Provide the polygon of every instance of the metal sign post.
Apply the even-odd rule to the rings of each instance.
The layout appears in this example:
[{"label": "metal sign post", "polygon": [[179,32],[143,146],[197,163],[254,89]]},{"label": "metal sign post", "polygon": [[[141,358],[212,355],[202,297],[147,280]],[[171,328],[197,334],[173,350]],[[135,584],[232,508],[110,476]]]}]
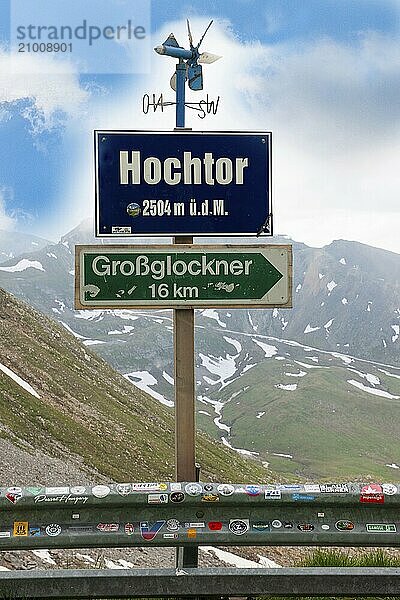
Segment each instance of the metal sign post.
[{"label": "metal sign post", "polygon": [[[262,247],[234,248],[227,246],[202,247],[193,245],[193,235],[272,235],[271,192],[271,132],[193,132],[185,127],[185,106],[198,111],[201,118],[210,112],[208,98],[197,103],[184,101],[186,81],[191,90],[203,90],[202,63],[214,63],[220,56],[198,51],[211,22],[195,47],[188,21],[189,49],[180,46],[172,33],[155,51],[178,60],[170,84],[176,95],[175,102],[164,102],[161,95],[158,101],[146,94],[146,109],[176,104],[176,126],[173,132],[95,131],[96,181],[96,237],[113,237],[163,235],[174,236],[174,246],[131,247],[76,247],[76,308],[111,308],[123,305],[130,308],[146,305],[152,308],[174,308],[175,451],[177,482],[197,480],[200,476],[195,461],[195,363],[194,308],[220,306],[291,306],[291,249],[287,246],[270,246],[268,252]],[[181,543],[177,550],[177,566],[181,568],[198,567],[198,547]]]},{"label": "metal sign post", "polygon": [[[174,309],[174,346],[175,366],[174,370],[175,390],[175,433],[176,477],[177,481],[195,480],[196,469],[195,464],[195,375],[194,352],[194,309]],[[185,86],[187,71],[189,79],[189,86],[193,89],[202,89],[202,79],[201,66],[197,65],[200,58],[199,48],[206,31],[195,49],[188,21],[188,28],[190,47],[190,51],[180,48],[172,33],[161,47],[154,49],[159,53],[179,58],[179,62],[176,66],[176,128],[181,129],[185,127]],[[178,567],[198,567],[198,548],[182,548],[177,550],[176,561]],[[180,236],[174,238],[175,244],[193,244],[193,236]],[[200,78],[191,76],[195,70]],[[191,83],[196,78],[200,85]]]}]

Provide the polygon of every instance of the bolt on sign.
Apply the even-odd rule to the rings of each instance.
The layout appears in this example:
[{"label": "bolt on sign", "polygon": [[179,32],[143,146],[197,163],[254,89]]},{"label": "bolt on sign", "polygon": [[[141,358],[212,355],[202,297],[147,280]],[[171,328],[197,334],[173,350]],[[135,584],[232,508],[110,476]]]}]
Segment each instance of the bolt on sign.
[{"label": "bolt on sign", "polygon": [[185,235],[194,236],[249,235],[272,234],[271,181],[271,132],[209,132],[95,131],[96,210],[96,237],[122,237],[138,235],[157,235],[166,236]]},{"label": "bolt on sign", "polygon": [[219,307],[223,306],[238,307],[291,307],[292,277],[292,249],[291,245],[227,246],[196,246],[190,245],[168,246],[106,246],[102,245],[82,246],[76,247],[75,268],[75,309],[128,308]]}]

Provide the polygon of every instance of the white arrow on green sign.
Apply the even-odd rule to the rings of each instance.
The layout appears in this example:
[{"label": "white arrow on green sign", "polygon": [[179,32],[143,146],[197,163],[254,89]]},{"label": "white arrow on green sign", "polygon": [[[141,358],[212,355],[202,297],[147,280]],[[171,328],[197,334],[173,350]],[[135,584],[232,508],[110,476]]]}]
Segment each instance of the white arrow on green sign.
[{"label": "white arrow on green sign", "polygon": [[93,245],[89,246],[76,246],[76,262],[75,309],[126,308],[223,307],[291,307],[292,249],[290,245],[224,246],[196,246],[192,245],[166,246],[126,246]]}]

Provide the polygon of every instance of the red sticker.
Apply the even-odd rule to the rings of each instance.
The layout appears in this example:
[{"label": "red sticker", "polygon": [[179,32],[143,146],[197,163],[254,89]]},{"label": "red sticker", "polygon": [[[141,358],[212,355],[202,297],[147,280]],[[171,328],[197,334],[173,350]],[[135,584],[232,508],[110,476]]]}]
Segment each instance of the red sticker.
[{"label": "red sticker", "polygon": [[360,502],[365,503],[384,503],[384,495],[382,494],[368,494],[364,495],[360,495]]},{"label": "red sticker", "polygon": [[363,486],[361,489],[361,494],[363,495],[376,494],[382,494],[382,488],[380,485],[376,484],[370,484]]},{"label": "red sticker", "polygon": [[208,524],[208,528],[212,531],[217,531],[222,529],[222,522],[209,522]]}]

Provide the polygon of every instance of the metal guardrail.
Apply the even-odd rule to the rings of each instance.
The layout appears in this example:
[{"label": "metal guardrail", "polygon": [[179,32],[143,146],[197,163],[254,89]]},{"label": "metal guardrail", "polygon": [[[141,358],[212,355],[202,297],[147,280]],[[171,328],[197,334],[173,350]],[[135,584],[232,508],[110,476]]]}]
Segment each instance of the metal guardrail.
[{"label": "metal guardrail", "polygon": [[61,598],[76,599],[153,597],[205,597],[272,596],[348,596],[352,597],[369,596],[400,596],[400,569],[390,568],[305,568],[299,569],[287,568],[280,569],[188,569],[183,572],[167,569],[114,570],[96,571],[91,570],[0,572],[0,597],[16,600]]},{"label": "metal guardrail", "polygon": [[396,484],[366,484],[246,485],[188,482],[184,483],[126,483],[113,485],[7,488],[0,489],[0,550],[11,549],[152,546],[245,545],[398,546],[400,541],[400,494]]},{"label": "metal guardrail", "polygon": [[[28,487],[0,488],[0,550],[106,547],[171,546],[195,551],[199,545],[215,545],[400,546],[400,487],[396,484],[364,484],[353,483],[331,484],[239,485],[191,482],[181,483],[162,483],[128,483],[90,486]],[[256,596],[400,596],[400,568],[200,569],[176,569],[11,571],[0,573],[0,598],[66,598],[202,597]]]}]

